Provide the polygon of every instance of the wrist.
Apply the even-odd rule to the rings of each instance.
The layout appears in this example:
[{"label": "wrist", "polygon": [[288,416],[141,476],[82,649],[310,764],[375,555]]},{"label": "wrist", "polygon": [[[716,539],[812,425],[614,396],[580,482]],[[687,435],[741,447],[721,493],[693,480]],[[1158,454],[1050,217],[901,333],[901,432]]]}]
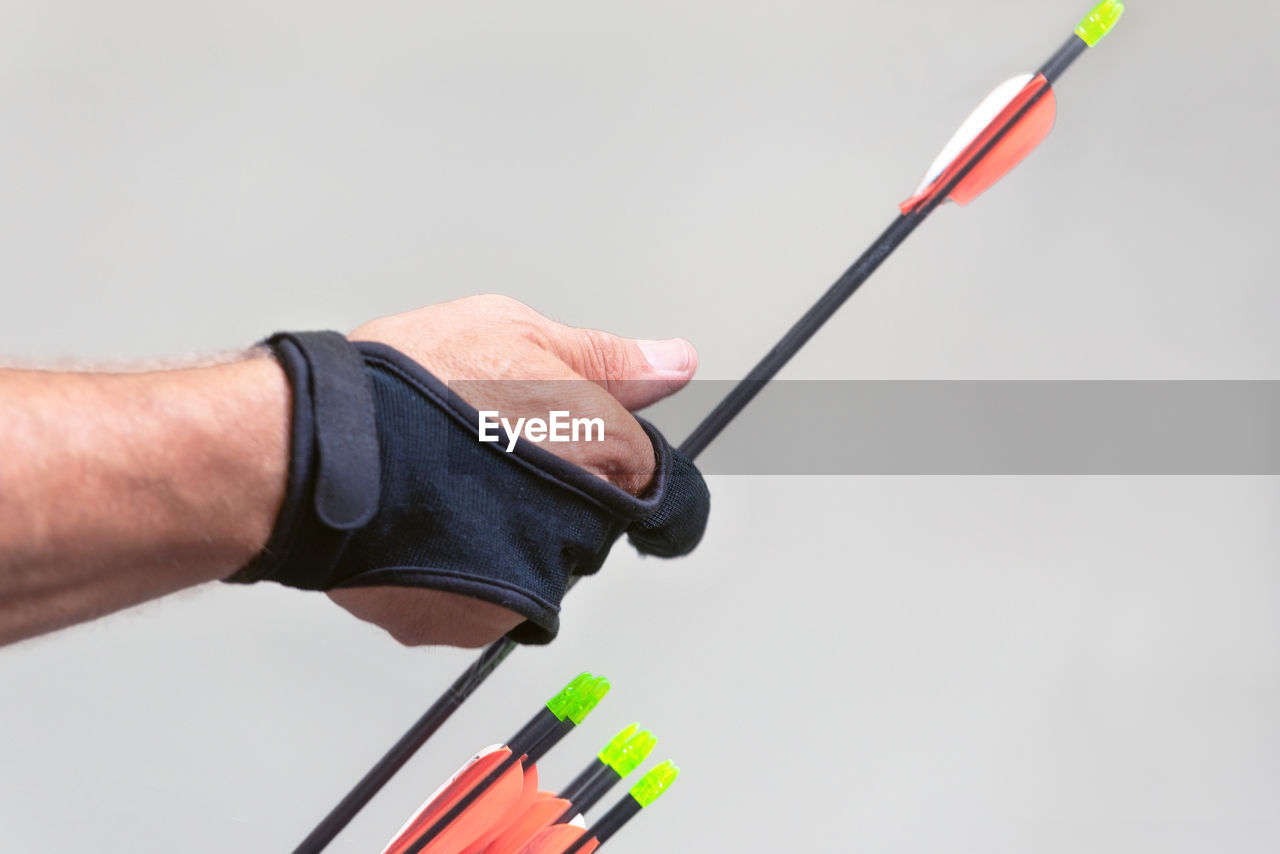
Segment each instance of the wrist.
[{"label": "wrist", "polygon": [[210,369],[217,372],[214,389],[220,400],[215,451],[207,460],[209,482],[216,484],[209,508],[211,519],[226,552],[221,577],[226,577],[250,561],[267,543],[284,500],[290,445],[289,435],[291,390],[281,365],[265,349],[251,358]]}]

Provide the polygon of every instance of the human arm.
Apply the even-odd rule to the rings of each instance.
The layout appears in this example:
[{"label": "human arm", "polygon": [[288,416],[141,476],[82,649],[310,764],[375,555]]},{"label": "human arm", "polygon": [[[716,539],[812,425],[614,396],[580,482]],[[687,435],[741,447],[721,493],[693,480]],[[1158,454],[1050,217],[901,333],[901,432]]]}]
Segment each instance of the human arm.
[{"label": "human arm", "polygon": [[[229,576],[264,548],[281,505],[289,456],[290,388],[277,362],[260,349],[235,362],[204,368],[131,374],[0,371],[0,601],[0,641],[8,642],[96,617],[183,588]],[[393,346],[443,380],[468,379],[593,380],[580,404],[606,415],[620,428],[604,443],[549,446],[550,451],[633,494],[644,490],[654,470],[653,448],[638,424],[626,414],[676,390],[692,376],[697,356],[685,341],[639,342],[556,324],[510,299],[481,296],[381,319],[361,327],[350,337]],[[491,603],[439,590],[355,586],[329,594],[344,608],[385,628],[402,642],[474,645],[493,639],[519,622],[519,615]],[[494,385],[495,399],[469,401],[515,414],[545,412],[558,402],[539,398],[538,384]]]},{"label": "human arm", "polygon": [[289,388],[279,367],[263,350],[237,361],[207,367],[138,373],[74,373],[0,369],[0,611],[0,642],[7,643],[101,616],[197,584],[226,577],[250,559],[266,541],[281,502],[288,451],[287,427]]}]

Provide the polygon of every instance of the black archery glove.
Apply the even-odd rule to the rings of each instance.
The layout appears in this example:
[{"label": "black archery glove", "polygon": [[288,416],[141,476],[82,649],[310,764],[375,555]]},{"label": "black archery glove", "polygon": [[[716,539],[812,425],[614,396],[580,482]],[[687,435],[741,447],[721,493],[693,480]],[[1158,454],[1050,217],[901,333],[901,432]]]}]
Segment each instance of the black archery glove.
[{"label": "black archery glove", "polygon": [[478,412],[417,363],[391,346],[369,342],[352,343],[336,332],[279,333],[268,340],[287,375],[293,391],[290,459],[285,500],[266,548],[228,581],[244,583],[269,580],[308,590],[385,586],[427,588],[460,594],[498,604],[527,618],[509,636],[524,643],[546,643],[557,634],[560,604],[572,576],[595,573],[623,531],[640,552],[672,558],[690,552],[702,537],[709,511],[709,494],[699,471],[650,425],[640,420],[654,447],[656,466],[649,488],[638,498],[529,442],[518,442],[512,451],[477,439]]}]

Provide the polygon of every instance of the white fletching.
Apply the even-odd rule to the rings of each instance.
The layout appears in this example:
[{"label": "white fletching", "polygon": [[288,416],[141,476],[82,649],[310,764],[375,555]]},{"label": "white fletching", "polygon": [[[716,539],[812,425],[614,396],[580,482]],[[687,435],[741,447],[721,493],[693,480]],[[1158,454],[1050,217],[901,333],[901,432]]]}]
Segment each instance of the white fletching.
[{"label": "white fletching", "polygon": [[924,191],[1002,111],[1033,78],[1033,74],[1027,73],[1013,78],[1003,83],[991,92],[969,115],[930,166],[924,179],[916,190],[915,196]]}]

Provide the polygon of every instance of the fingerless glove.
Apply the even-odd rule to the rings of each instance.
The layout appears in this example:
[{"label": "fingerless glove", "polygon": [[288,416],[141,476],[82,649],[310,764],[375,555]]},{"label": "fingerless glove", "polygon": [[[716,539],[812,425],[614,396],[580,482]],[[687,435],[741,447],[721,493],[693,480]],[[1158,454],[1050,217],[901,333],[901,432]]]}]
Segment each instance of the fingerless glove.
[{"label": "fingerless glove", "polygon": [[699,471],[646,422],[639,422],[652,440],[657,466],[648,490],[638,498],[529,442],[518,442],[513,451],[477,439],[478,412],[421,366],[391,346],[369,342],[352,343],[336,332],[279,333],[268,340],[292,387],[291,447],[285,500],[265,549],[228,581],[247,584],[265,579],[308,590],[385,586],[438,589],[490,601],[527,618],[509,637],[523,643],[548,643],[558,632],[560,604],[572,577],[596,572],[623,531],[640,552],[671,558],[691,552],[703,535],[709,511],[709,493]]}]

